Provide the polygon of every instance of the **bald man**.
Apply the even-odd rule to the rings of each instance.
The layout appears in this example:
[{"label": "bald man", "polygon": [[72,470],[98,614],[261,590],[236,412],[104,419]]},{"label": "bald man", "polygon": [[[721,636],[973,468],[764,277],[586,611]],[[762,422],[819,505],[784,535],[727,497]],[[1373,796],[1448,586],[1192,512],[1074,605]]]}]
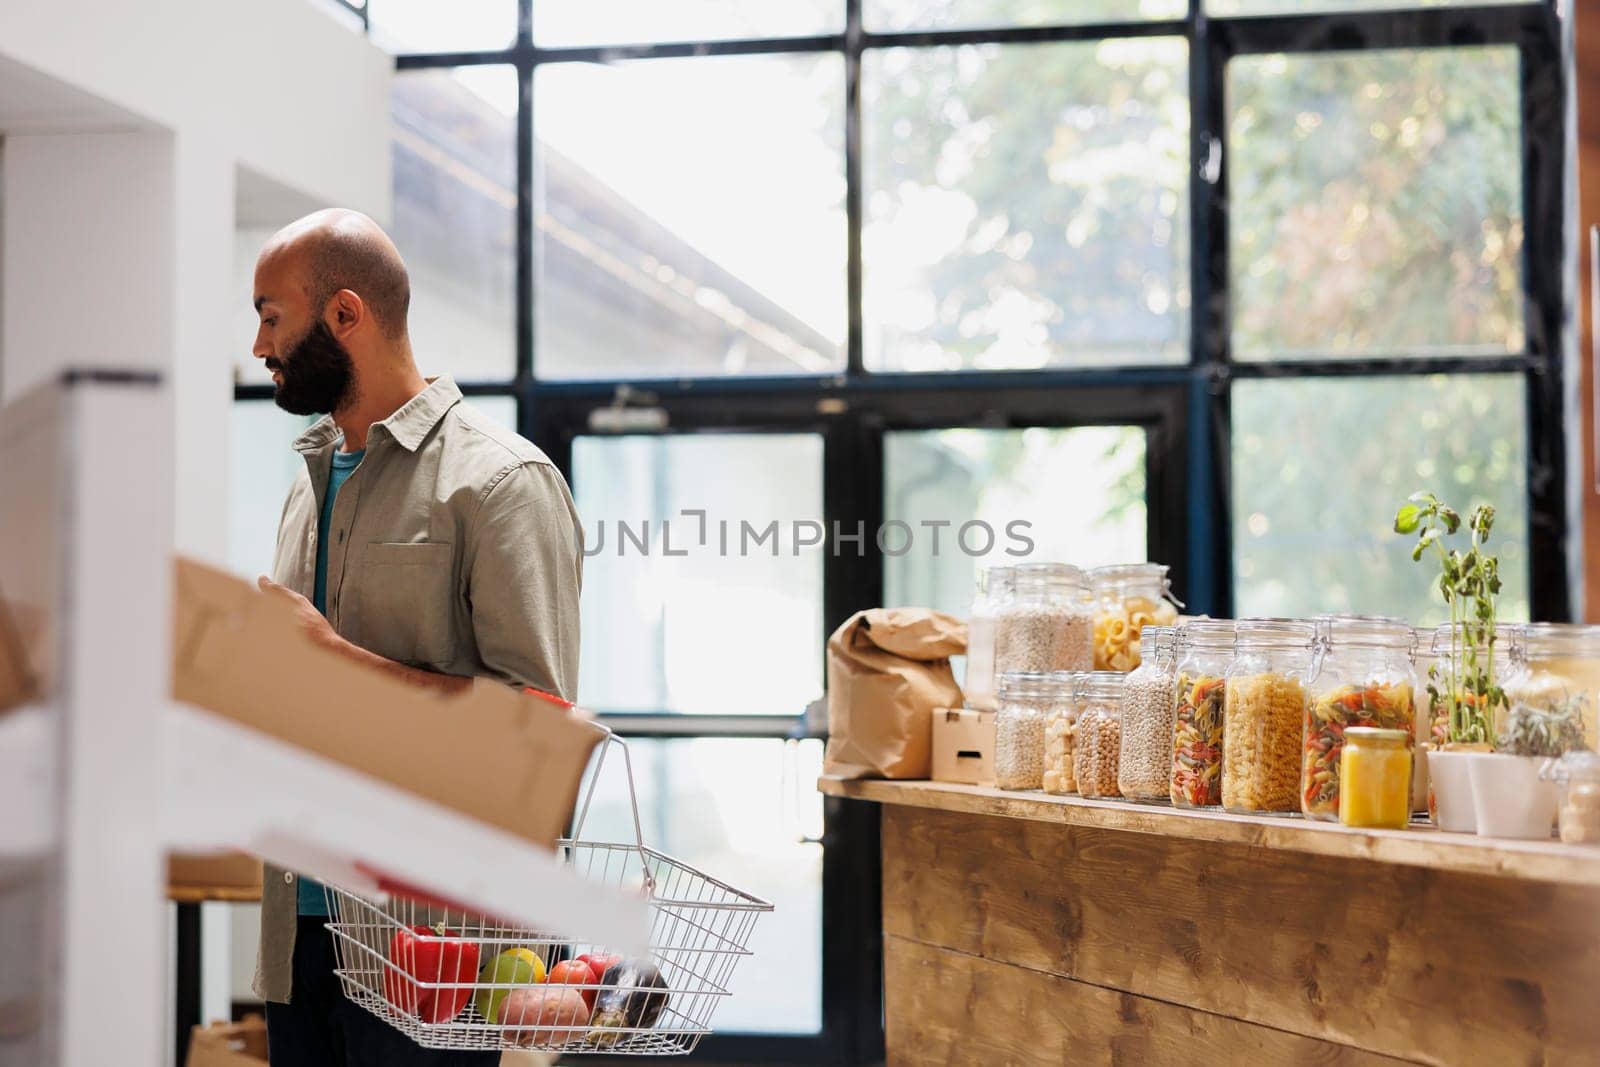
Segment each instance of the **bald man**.
[{"label": "bald man", "polygon": [[[404,263],[391,241],[371,219],[352,211],[330,210],[307,216],[276,234],[261,251],[254,276],[254,304],[261,320],[253,351],[273,375],[278,405],[293,413],[325,416],[292,444],[305,461],[283,509],[272,578],[259,580],[263,589],[292,603],[302,629],[318,645],[415,685],[448,694],[481,677],[576,698],[582,530],[565,480],[540,450],[470,407],[449,377],[425,379],[416,367],[406,327],[411,288]],[[340,995],[323,892],[315,882],[269,866],[264,889],[256,991],[267,1003],[270,1058],[275,1067],[450,1065],[497,1063],[494,1054],[427,1051]]]}]

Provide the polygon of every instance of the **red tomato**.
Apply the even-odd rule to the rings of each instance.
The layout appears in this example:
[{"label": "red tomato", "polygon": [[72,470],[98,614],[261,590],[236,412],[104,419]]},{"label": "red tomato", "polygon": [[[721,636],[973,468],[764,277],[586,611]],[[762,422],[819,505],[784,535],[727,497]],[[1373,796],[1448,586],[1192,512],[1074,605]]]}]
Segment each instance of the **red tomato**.
[{"label": "red tomato", "polygon": [[[433,928],[421,925],[397,930],[392,936],[389,948],[390,965],[384,968],[384,991],[386,1000],[397,1008],[428,1023],[448,1022],[459,1015],[472,995],[478,965],[479,945],[460,939],[460,935],[440,925]],[[459,983],[455,988],[428,988],[418,983]]]},{"label": "red tomato", "polygon": [[[551,970],[547,982],[553,985],[596,985],[598,980],[589,963],[581,959],[558,962]],[[576,991],[581,994],[588,1008],[592,1010],[598,989],[581,989]]]},{"label": "red tomato", "polygon": [[577,959],[586,963],[598,980],[612,966],[623,961],[620,955],[597,951],[593,953],[580,954]]}]

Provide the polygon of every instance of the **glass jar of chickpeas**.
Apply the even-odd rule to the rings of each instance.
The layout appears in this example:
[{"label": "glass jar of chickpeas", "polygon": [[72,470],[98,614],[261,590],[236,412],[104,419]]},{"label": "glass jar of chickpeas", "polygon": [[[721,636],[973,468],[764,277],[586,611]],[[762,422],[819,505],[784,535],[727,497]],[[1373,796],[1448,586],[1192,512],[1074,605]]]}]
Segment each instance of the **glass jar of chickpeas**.
[{"label": "glass jar of chickpeas", "polygon": [[1299,812],[1300,749],[1308,698],[1308,682],[1316,672],[1319,650],[1316,624],[1307,620],[1270,618],[1241,619],[1236,624],[1234,658],[1227,675],[1223,730],[1222,804],[1226,811],[1247,813]]},{"label": "glass jar of chickpeas", "polygon": [[1094,670],[1130,672],[1141,664],[1141,633],[1146,625],[1171,626],[1177,620],[1178,606],[1172,598],[1167,566],[1153,563],[1100,566],[1089,573],[1096,604],[1094,623]]}]

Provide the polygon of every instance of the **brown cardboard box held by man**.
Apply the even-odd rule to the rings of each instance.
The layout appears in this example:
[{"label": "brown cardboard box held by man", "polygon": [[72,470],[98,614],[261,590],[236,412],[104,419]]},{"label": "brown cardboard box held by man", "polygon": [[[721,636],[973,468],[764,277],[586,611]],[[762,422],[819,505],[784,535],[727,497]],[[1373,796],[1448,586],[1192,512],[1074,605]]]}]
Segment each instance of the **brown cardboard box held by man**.
[{"label": "brown cardboard box held by man", "polygon": [[[424,379],[414,360],[406,325],[410,293],[407,271],[395,246],[373,221],[353,211],[315,212],[269,239],[256,264],[253,299],[261,322],[252,352],[272,372],[278,405],[291,413],[326,415],[292,444],[306,462],[283,507],[272,577],[261,588],[292,603],[302,629],[319,645],[417,686],[454,693],[480,676],[576,699],[583,533],[562,475],[537,448],[469,406],[450,378]],[[270,866],[265,873],[256,991],[266,1002],[271,1061],[277,1067],[305,1064],[397,1067],[494,1064],[498,1054],[426,1050],[341,996],[321,887]]]}]

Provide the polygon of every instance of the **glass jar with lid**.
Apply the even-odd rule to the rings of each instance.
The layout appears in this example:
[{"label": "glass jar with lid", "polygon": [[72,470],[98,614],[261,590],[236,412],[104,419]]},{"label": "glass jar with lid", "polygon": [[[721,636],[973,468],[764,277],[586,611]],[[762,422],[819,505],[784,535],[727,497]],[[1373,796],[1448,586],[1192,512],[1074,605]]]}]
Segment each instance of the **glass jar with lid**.
[{"label": "glass jar with lid", "polygon": [[1141,661],[1141,634],[1146,625],[1171,626],[1178,618],[1178,606],[1172,598],[1167,566],[1153,563],[1100,566],[1089,573],[1095,601],[1094,634],[1094,670],[1131,672]]},{"label": "glass jar with lid", "polygon": [[1411,730],[1355,726],[1345,731],[1341,745],[1340,785],[1337,813],[1339,822],[1351,827],[1402,829],[1408,827],[1410,815]]},{"label": "glass jar with lid", "polygon": [[1090,670],[1093,660],[1092,628],[1094,616],[1085,572],[1068,564],[1021,564],[1012,568],[1008,592],[995,608],[995,673],[1043,673]]},{"label": "glass jar with lid", "polygon": [[[1590,749],[1600,748],[1600,731],[1597,727],[1597,712],[1600,708],[1600,626],[1533,623],[1521,627],[1521,646],[1518,660],[1504,677],[1503,686],[1509,700],[1535,706],[1545,710],[1569,709],[1579,717],[1583,725],[1585,744]],[[1505,728],[1503,720],[1497,720],[1496,737]]]},{"label": "glass jar with lid", "polygon": [[1307,620],[1276,618],[1251,618],[1237,621],[1233,661],[1228,671],[1224,710],[1222,802],[1226,811],[1244,813],[1298,812],[1301,738],[1308,699],[1307,683],[1315,673],[1319,645],[1316,624]]},{"label": "glass jar with lid", "polygon": [[1077,792],[1075,759],[1076,729],[1081,709],[1080,696],[1084,680],[1089,677],[1088,672],[1060,672],[1051,676],[1061,688],[1062,699],[1046,713],[1044,725],[1044,757],[1042,788],[1045,793],[1055,795],[1067,795]]},{"label": "glass jar with lid", "polygon": [[[1485,688],[1492,692],[1520,671],[1523,654],[1523,626],[1512,624],[1497,624],[1493,646],[1478,646],[1469,650],[1462,639],[1454,637],[1451,624],[1442,624],[1434,629],[1430,643],[1431,662],[1426,670],[1417,669],[1417,684],[1428,709],[1428,733],[1425,742],[1430,749],[1438,749],[1451,741],[1452,688],[1462,694],[1460,704],[1467,709],[1486,699],[1477,689]],[[1491,742],[1504,717],[1502,705],[1495,709],[1487,736],[1477,740]],[[1470,683],[1465,676],[1475,664],[1482,675],[1478,684]],[[1453,662],[1458,649],[1463,661],[1459,668]]]},{"label": "glass jar with lid", "polygon": [[1600,844],[1600,754],[1585,750],[1567,753],[1558,760],[1548,761],[1541,773],[1541,777],[1556,782],[1559,792],[1559,811],[1558,822],[1560,839],[1567,844]]},{"label": "glass jar with lid", "polygon": [[[1306,816],[1332,821],[1340,818],[1340,768],[1346,730],[1356,727],[1403,731],[1408,739],[1413,736],[1415,716],[1412,657],[1413,633],[1409,624],[1400,619],[1377,616],[1335,615],[1318,619],[1322,654],[1306,707],[1302,744],[1299,807]],[[1409,810],[1409,795],[1404,802]]]},{"label": "glass jar with lid", "polygon": [[1139,666],[1127,676],[1123,690],[1120,752],[1118,762],[1118,787],[1122,795],[1131,800],[1159,803],[1168,802],[1174,728],[1174,642],[1176,633],[1173,627],[1151,625],[1144,628],[1141,638],[1142,660]]},{"label": "glass jar with lid", "polygon": [[1073,737],[1073,764],[1078,794],[1087,797],[1120,797],[1117,779],[1122,725],[1121,702],[1127,675],[1114,671],[1098,671],[1079,676],[1076,701],[1078,715]]},{"label": "glass jar with lid", "polygon": [[1073,688],[1072,678],[1067,675],[1032,672],[1013,672],[1000,675],[996,713],[995,772],[997,787],[1009,790],[1035,790],[1043,787],[1047,720],[1070,713]]},{"label": "glass jar with lid", "polygon": [[997,604],[1009,594],[1010,568],[1002,566],[988,567],[979,566],[976,570],[976,586],[968,623],[968,646],[963,691],[967,707],[993,712],[996,708],[995,638]]},{"label": "glass jar with lid", "polygon": [[1176,806],[1192,808],[1214,806],[1221,802],[1221,779],[1224,739],[1224,707],[1227,672],[1231,663],[1235,639],[1235,623],[1231,620],[1193,619],[1179,626],[1175,641],[1174,724],[1169,782],[1169,800]]}]

